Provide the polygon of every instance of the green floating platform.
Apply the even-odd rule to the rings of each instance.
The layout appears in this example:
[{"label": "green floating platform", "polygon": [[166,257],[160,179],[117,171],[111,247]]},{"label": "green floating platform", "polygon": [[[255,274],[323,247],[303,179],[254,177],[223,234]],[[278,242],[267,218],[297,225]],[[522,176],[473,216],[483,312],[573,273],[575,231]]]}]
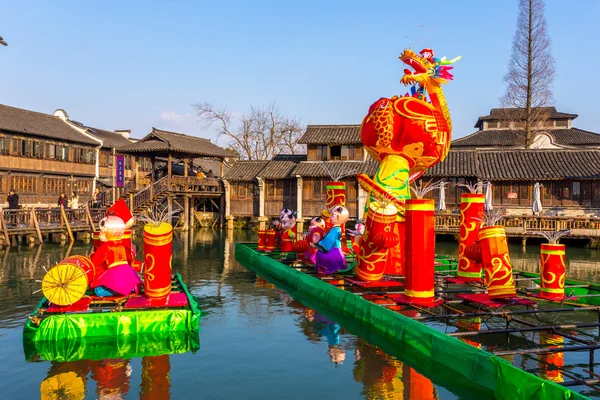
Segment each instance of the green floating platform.
[{"label": "green floating platform", "polygon": [[341,324],[349,330],[381,348],[388,353],[409,364],[420,373],[464,399],[476,399],[491,398],[511,400],[520,399],[585,399],[586,397],[550,381],[544,380],[514,366],[501,358],[472,346],[386,308],[365,300],[361,297],[335,287],[312,276],[298,271],[254,250],[252,245],[237,243],[235,249],[235,259],[248,269],[256,272],[261,276],[284,290],[307,306],[315,309]]},{"label": "green floating platform", "polygon": [[[89,338],[114,338],[141,337],[148,334],[150,338],[181,332],[182,333],[198,332],[201,313],[197,300],[189,291],[178,273],[173,278],[173,289],[185,293],[188,301],[188,306],[168,308],[121,309],[113,307],[101,308],[95,308],[89,311],[68,313],[43,313],[49,303],[45,297],[40,301],[25,324],[23,336],[27,359],[28,348],[36,347],[44,359],[54,359],[53,354],[63,353],[70,354],[79,352],[90,353],[88,343],[101,343],[97,341],[90,342]],[[187,347],[194,348],[193,344],[183,346],[189,339],[182,339],[178,342],[177,336],[173,336],[173,341],[166,343],[173,348]],[[129,339],[119,339],[115,342],[106,345],[116,345],[116,349],[124,349]],[[50,350],[53,346],[63,350],[59,351]],[[149,345],[136,342],[137,347]],[[121,352],[126,350],[117,350]]]}]

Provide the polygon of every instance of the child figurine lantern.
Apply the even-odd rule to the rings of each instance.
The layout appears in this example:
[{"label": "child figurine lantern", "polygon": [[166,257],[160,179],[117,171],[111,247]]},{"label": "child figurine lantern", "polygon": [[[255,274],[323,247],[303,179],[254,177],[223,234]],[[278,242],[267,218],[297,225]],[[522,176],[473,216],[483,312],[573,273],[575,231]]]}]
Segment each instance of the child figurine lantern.
[{"label": "child figurine lantern", "polygon": [[288,209],[285,209],[281,211],[280,223],[281,221],[281,244],[280,248],[281,252],[289,252],[293,251],[293,244],[296,239],[296,211],[292,211]]},{"label": "child figurine lantern", "polygon": [[346,260],[342,250],[341,242],[342,234],[341,226],[345,224],[349,218],[349,212],[344,206],[337,206],[332,209],[330,220],[332,226],[326,236],[316,244],[318,251],[316,255],[316,264],[318,273],[330,274],[334,273],[346,267]]}]

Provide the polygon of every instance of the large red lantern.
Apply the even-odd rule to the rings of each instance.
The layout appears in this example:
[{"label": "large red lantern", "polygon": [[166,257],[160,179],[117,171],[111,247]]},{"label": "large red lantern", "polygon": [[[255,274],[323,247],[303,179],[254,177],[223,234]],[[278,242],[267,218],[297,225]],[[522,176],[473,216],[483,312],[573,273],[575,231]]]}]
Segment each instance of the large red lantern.
[{"label": "large red lantern", "polygon": [[151,298],[158,299],[166,297],[171,292],[172,249],[173,228],[170,223],[162,222],[160,225],[146,224],[144,228],[144,277],[143,281],[144,285],[144,293],[146,297]]},{"label": "large red lantern", "polygon": [[377,281],[382,280],[386,266],[390,246],[398,245],[398,238],[394,242],[393,233],[393,225],[396,221],[397,209],[391,205],[383,206],[374,201],[370,203],[364,232],[361,238],[359,252],[357,256],[356,273],[358,277],[365,281]]},{"label": "large red lantern", "polygon": [[265,251],[267,252],[271,252],[276,250],[276,230],[272,229],[264,231],[265,239],[265,246],[266,244]]},{"label": "large red lantern", "polygon": [[406,229],[405,274],[405,289],[404,294],[408,302],[426,305],[433,303],[435,299],[434,286],[435,233],[435,223],[434,214],[435,210],[434,201],[430,199],[411,199],[406,201],[405,206]]},{"label": "large red lantern", "polygon": [[459,238],[458,261],[458,277],[465,281],[481,280],[482,264],[471,259],[465,254],[467,247],[478,241],[479,230],[483,225],[485,195],[474,193],[463,193],[461,196],[460,213],[460,227]]},{"label": "large red lantern", "polygon": [[565,272],[565,245],[557,244],[542,244],[540,254],[540,296],[549,299],[562,299],[564,296]]},{"label": "large red lantern", "polygon": [[516,297],[515,285],[512,271],[512,267],[509,254],[505,230],[504,226],[488,226],[480,229],[479,234],[479,238],[481,249],[481,253],[484,270],[484,281],[490,298],[509,298]]}]

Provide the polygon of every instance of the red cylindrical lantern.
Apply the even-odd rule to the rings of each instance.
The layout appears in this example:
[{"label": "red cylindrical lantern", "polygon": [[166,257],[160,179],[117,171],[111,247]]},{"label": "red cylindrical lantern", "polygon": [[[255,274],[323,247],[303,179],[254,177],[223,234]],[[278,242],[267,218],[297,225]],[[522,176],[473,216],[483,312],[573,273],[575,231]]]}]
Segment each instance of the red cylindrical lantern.
[{"label": "red cylindrical lantern", "polygon": [[483,225],[485,195],[474,193],[464,193],[461,195],[460,214],[460,227],[459,238],[458,261],[458,277],[465,281],[481,280],[482,265],[470,259],[464,254],[467,247],[478,241],[479,230]]},{"label": "red cylindrical lantern", "polygon": [[480,229],[479,234],[479,239],[481,248],[484,271],[484,281],[490,298],[511,298],[516,296],[515,286],[507,243],[505,228],[502,226],[488,226]]},{"label": "red cylindrical lantern", "polygon": [[435,300],[434,284],[435,234],[434,199],[410,199],[405,202],[406,233],[405,270],[405,296],[410,303],[430,304]]},{"label": "red cylindrical lantern", "polygon": [[[393,234],[392,229],[396,219],[397,211],[396,207],[389,205],[385,207],[381,206],[376,202],[371,202],[367,216],[364,232],[361,238],[359,253],[357,256],[356,273],[358,277],[365,281],[377,281],[383,278],[389,252],[389,248],[379,247],[375,244],[375,238],[381,233],[387,232]],[[381,240],[376,242],[383,244]]]},{"label": "red cylindrical lantern", "polygon": [[[564,366],[564,352],[552,353],[540,354],[538,363],[541,373],[541,378],[556,382],[563,382],[563,377],[562,370]],[[564,337],[559,335],[548,332],[540,331],[540,344],[544,346],[544,347],[553,348],[563,347],[564,343]]]},{"label": "red cylindrical lantern", "polygon": [[171,292],[172,249],[173,228],[169,223],[163,222],[158,226],[151,224],[146,224],[144,228],[144,262],[145,266],[144,271],[144,293],[146,297],[159,299],[167,296]]},{"label": "red cylindrical lantern", "polygon": [[334,182],[326,182],[326,199],[327,209],[330,210],[335,206],[340,205],[345,207],[346,201],[346,186],[345,182],[332,181]]},{"label": "red cylindrical lantern", "polygon": [[265,231],[265,245],[266,243],[265,251],[267,252],[271,252],[276,250],[276,231],[272,229]]},{"label": "red cylindrical lantern", "polygon": [[147,356],[142,358],[142,378],[140,395],[140,399],[170,399],[170,389],[171,385],[170,380],[170,364],[169,355],[161,355],[159,356]]},{"label": "red cylindrical lantern", "polygon": [[540,254],[540,296],[549,299],[562,299],[564,296],[565,272],[565,245],[557,244],[542,244]]},{"label": "red cylindrical lantern", "polygon": [[258,242],[257,251],[266,251],[266,234],[267,230],[259,230],[258,233]]}]

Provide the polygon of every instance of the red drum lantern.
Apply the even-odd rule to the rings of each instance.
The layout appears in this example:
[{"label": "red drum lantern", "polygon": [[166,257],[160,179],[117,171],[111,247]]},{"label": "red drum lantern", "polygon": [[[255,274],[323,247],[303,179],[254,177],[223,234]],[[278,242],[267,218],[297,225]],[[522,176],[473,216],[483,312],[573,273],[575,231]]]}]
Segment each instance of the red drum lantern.
[{"label": "red drum lantern", "polygon": [[434,214],[435,210],[434,200],[428,199],[410,199],[405,202],[406,234],[405,287],[404,294],[409,302],[425,305],[431,304],[435,298],[434,288],[435,228]]},{"label": "red drum lantern", "polygon": [[271,252],[276,250],[276,230],[271,229],[265,231],[265,252]]},{"label": "red drum lantern", "polygon": [[488,290],[488,294],[490,298],[511,298],[516,296],[515,286],[507,243],[505,228],[502,226],[488,226],[480,229],[479,234],[479,238],[481,249],[482,260],[484,269],[484,283]]},{"label": "red drum lantern", "polygon": [[145,266],[144,271],[144,293],[146,297],[156,299],[164,298],[171,292],[172,248],[173,229],[170,223],[162,222],[160,225],[146,224],[144,228],[144,262]]},{"label": "red drum lantern", "polygon": [[267,230],[259,230],[258,233],[258,242],[257,251],[266,251],[266,234]]},{"label": "red drum lantern", "polygon": [[326,182],[326,198],[327,210],[330,210],[334,207],[339,205],[345,207],[346,201],[346,186],[345,182],[340,182],[337,181],[333,182]]},{"label": "red drum lantern", "polygon": [[398,244],[398,239],[394,240],[382,236],[381,234],[386,233],[393,235],[393,225],[396,221],[397,209],[393,205],[380,206],[379,203],[374,201],[369,206],[364,232],[361,238],[359,254],[357,256],[356,273],[358,277],[365,281],[380,281],[383,277],[389,253],[389,247],[383,247],[387,245],[391,246]]},{"label": "red drum lantern", "polygon": [[564,296],[565,272],[565,245],[557,244],[542,244],[540,254],[540,296],[549,299],[562,299]]},{"label": "red drum lantern", "polygon": [[42,281],[42,291],[45,297],[52,303],[61,306],[72,305],[82,298],[91,283],[97,277],[102,273],[102,270],[98,270],[93,263],[88,257],[78,255],[69,257],[61,261],[47,272]]},{"label": "red drum lantern", "polygon": [[469,258],[465,253],[467,247],[478,241],[479,230],[483,225],[485,195],[474,193],[463,193],[461,196],[460,213],[460,227],[458,257],[458,277],[465,281],[481,280],[482,264]]}]

